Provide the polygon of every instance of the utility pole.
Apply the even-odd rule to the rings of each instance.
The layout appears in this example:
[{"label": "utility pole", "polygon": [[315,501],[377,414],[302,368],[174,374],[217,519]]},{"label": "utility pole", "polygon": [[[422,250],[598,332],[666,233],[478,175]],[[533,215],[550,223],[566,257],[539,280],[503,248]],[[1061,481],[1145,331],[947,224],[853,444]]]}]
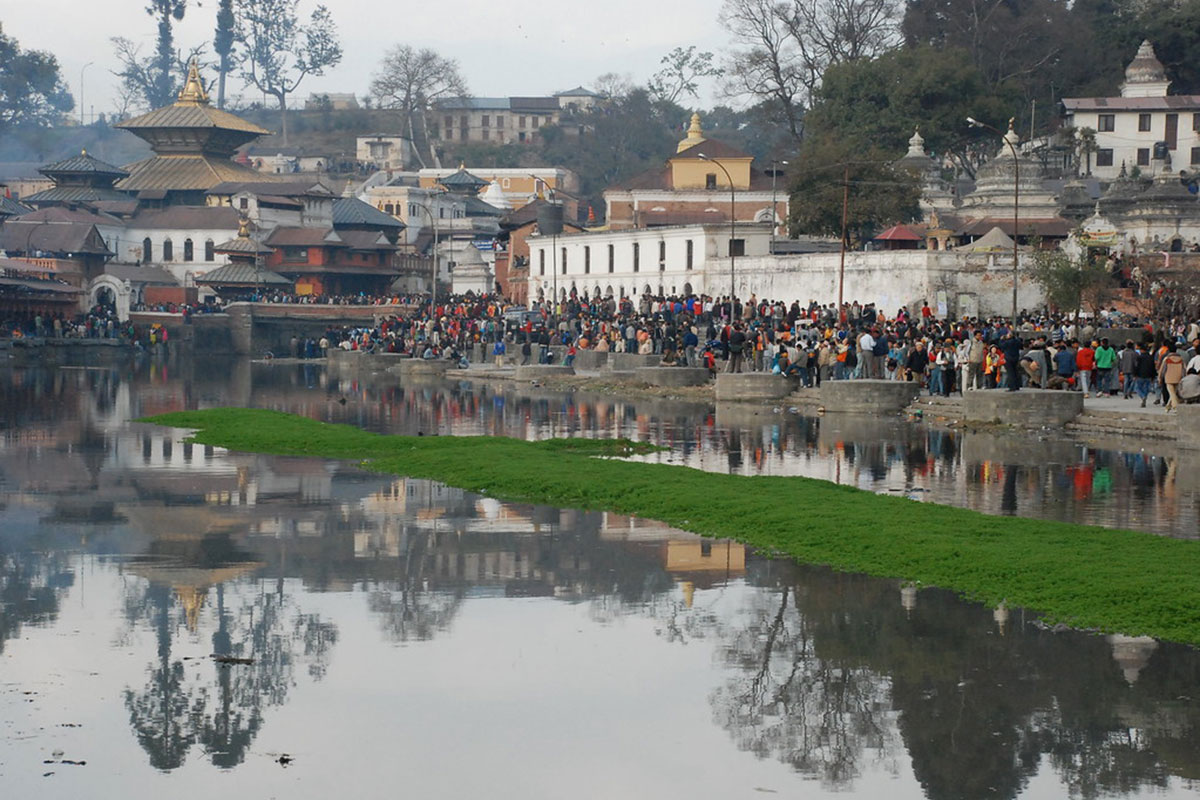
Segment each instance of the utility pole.
[{"label": "utility pole", "polygon": [[841,233],[838,296],[838,315],[839,321],[845,321],[844,304],[843,298],[844,292],[844,272],[847,237],[848,205],[849,197],[849,164],[844,166],[843,187],[843,203],[841,223]]}]

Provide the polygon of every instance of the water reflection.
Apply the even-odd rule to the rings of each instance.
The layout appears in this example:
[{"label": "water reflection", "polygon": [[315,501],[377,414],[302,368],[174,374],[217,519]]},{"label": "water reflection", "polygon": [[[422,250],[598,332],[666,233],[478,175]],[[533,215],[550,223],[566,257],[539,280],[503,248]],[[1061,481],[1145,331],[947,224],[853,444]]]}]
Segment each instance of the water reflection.
[{"label": "water reflection", "polygon": [[[882,780],[896,793],[938,798],[1014,797],[1044,791],[1088,797],[1155,791],[1183,797],[1200,777],[1200,657],[1194,650],[1145,640],[1048,629],[1015,609],[978,607],[941,592],[765,559],[734,543],[707,541],[656,523],[610,514],[504,503],[426,481],[365,474],[343,464],[232,453],[185,444],[180,433],[128,422],[151,411],[246,400],[385,430],[639,436],[673,444],[665,459],[728,472],[813,474],[875,489],[927,495],[999,511],[1060,515],[1064,505],[1114,521],[1113,508],[1126,503],[1183,520],[1195,505],[1173,457],[1089,451],[1065,442],[1011,442],[882,421],[821,420],[656,402],[648,404],[461,386],[403,389],[331,378],[319,370],[257,370],[246,365],[214,375],[83,370],[14,372],[5,382],[0,455],[0,645],[10,684],[23,690],[46,673],[37,656],[60,636],[115,689],[75,746],[106,749],[93,773],[136,793],[145,769],[185,782],[199,794],[219,790],[213,767],[255,781],[278,744],[333,727],[328,708],[355,721],[354,748],[339,740],[309,757],[352,764],[371,741],[404,741],[405,704],[378,724],[353,700],[365,690],[373,705],[421,701],[410,735],[458,742],[467,728],[495,741],[509,738],[514,719],[472,716],[465,686],[407,694],[422,662],[444,672],[519,643],[490,637],[565,617],[545,667],[584,701],[563,723],[587,743],[588,762],[601,759],[620,775],[628,709],[648,704],[662,720],[700,719],[654,745],[662,759],[698,760],[747,787],[878,795]],[[0,693],[0,713],[26,727],[0,738],[0,758],[17,793],[32,794],[61,718],[12,691]],[[576,671],[568,652],[590,660],[619,633],[632,643],[619,683],[651,689],[634,701],[596,689],[600,676]],[[506,683],[483,668],[470,673],[474,697],[514,694],[516,705],[530,713],[551,687]],[[523,749],[541,753],[562,739],[562,727],[523,727]],[[704,795],[712,780],[671,773],[676,791]],[[437,784],[412,775],[414,791],[452,796],[445,770]],[[611,707],[621,724],[610,737],[586,734]],[[84,690],[70,682],[57,697],[65,707],[83,702]],[[359,672],[377,666],[380,677],[363,685]],[[485,755],[466,748],[457,760]]]}]

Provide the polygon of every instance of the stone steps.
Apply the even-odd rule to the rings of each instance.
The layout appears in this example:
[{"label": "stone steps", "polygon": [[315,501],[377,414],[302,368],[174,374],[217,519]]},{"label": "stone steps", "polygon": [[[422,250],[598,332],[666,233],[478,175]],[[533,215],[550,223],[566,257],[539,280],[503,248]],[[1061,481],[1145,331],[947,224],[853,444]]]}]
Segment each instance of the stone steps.
[{"label": "stone steps", "polygon": [[1107,411],[1086,411],[1063,427],[1072,434],[1126,436],[1155,439],[1174,440],[1179,436],[1179,425],[1175,418],[1162,415],[1156,415]]}]

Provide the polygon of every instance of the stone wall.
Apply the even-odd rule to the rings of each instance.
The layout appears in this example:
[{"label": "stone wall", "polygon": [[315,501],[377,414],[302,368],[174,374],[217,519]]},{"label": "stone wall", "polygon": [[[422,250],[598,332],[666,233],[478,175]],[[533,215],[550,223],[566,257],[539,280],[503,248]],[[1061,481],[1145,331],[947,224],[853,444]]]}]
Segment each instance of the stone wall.
[{"label": "stone wall", "polygon": [[1187,404],[1179,407],[1176,413],[1176,420],[1179,426],[1178,442],[1181,447],[1189,449],[1200,449],[1200,405],[1194,404]]},{"label": "stone wall", "polygon": [[1025,427],[1060,427],[1079,416],[1083,410],[1083,396],[1080,392],[1027,389],[1015,392],[1000,390],[979,390],[967,391],[964,395],[964,421],[988,424],[1007,424]]},{"label": "stone wall", "polygon": [[895,414],[903,410],[916,398],[920,391],[920,385],[914,382],[879,380],[827,380],[821,383],[820,396],[822,404],[828,412],[879,414]]}]

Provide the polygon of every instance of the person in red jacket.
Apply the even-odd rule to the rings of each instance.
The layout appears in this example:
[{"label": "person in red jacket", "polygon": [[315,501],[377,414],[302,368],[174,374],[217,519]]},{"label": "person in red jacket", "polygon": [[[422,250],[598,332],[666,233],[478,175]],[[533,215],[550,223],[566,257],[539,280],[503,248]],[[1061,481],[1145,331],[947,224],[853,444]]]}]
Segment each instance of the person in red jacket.
[{"label": "person in red jacket", "polygon": [[1091,347],[1089,343],[1085,341],[1080,346],[1076,352],[1076,384],[1083,392],[1085,398],[1090,396],[1090,387],[1092,383],[1092,374],[1095,367],[1095,352]]}]

